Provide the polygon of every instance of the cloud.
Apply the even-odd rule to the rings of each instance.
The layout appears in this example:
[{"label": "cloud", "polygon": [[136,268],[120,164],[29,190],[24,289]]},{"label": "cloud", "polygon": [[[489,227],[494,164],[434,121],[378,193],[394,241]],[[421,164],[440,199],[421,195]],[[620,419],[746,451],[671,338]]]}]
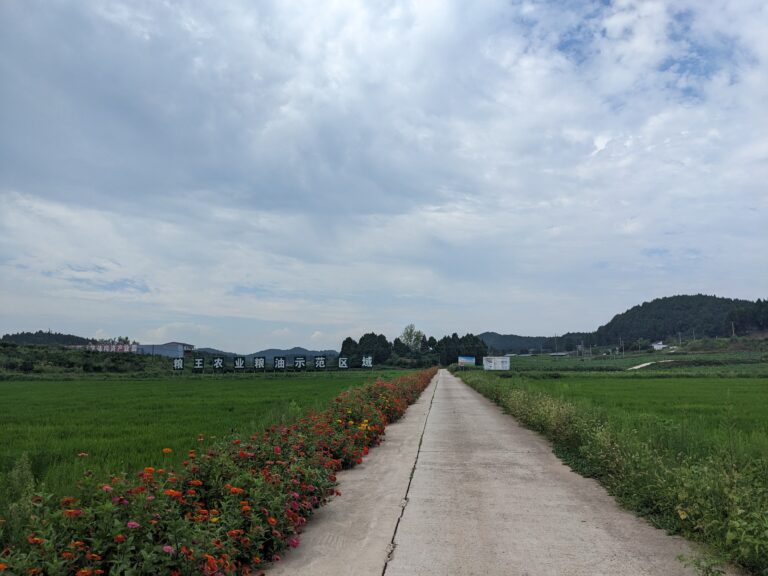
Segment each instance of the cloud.
[{"label": "cloud", "polygon": [[45,3],[33,0],[0,4],[0,202],[0,307],[10,329],[23,330],[54,318],[66,330],[102,330],[179,339],[212,339],[204,343],[239,351],[272,346],[273,340],[337,348],[343,336],[383,330],[393,338],[410,322],[434,335],[466,330],[541,333],[591,329],[638,302],[673,293],[702,292],[749,298],[764,297],[767,199],[768,49],[763,39],[768,16],[761,2],[524,2],[312,3],[232,2],[224,6],[182,2]]}]

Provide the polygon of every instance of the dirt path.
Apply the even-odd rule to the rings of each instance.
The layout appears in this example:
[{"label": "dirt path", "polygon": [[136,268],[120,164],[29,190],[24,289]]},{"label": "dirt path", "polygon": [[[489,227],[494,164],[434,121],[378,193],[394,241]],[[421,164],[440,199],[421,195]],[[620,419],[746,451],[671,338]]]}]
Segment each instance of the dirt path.
[{"label": "dirt path", "polygon": [[343,496],[321,510],[303,535],[302,545],[271,571],[270,575],[442,576],[447,575],[566,576],[693,575],[675,557],[692,552],[685,540],[669,536],[617,507],[613,500],[596,482],[577,475],[559,461],[542,438],[516,424],[514,420],[443,369],[417,403],[411,407],[404,419],[388,428],[387,440],[358,468],[340,475]]},{"label": "dirt path", "polygon": [[631,367],[627,368],[627,370],[636,370],[641,369],[654,364],[661,363],[667,363],[674,362],[671,360],[662,360],[660,361],[653,361],[644,363]]}]

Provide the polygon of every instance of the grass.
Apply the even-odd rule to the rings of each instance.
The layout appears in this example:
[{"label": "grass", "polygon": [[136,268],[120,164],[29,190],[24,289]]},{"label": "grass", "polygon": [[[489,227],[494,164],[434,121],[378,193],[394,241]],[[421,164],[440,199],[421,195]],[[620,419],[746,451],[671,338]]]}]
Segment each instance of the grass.
[{"label": "grass", "polygon": [[[768,574],[768,380],[765,360],[748,353],[697,355],[677,368],[631,371],[587,371],[571,359],[515,358],[516,371],[497,373],[470,370],[458,374],[469,384],[502,406],[524,424],[551,439],[555,452],[581,474],[597,478],[622,504],[644,516],[659,527],[709,544],[715,553],[758,574]],[[604,365],[624,366],[624,359],[608,359]],[[649,360],[634,358],[633,366]]]},{"label": "grass", "polygon": [[[257,431],[283,419],[294,418],[309,410],[323,408],[342,391],[377,378],[386,378],[403,371],[352,372],[340,373],[201,377],[171,376],[142,379],[97,378],[91,377],[68,380],[12,380],[0,382],[0,394],[3,400],[3,415],[0,421],[0,484],[24,452],[29,456],[35,478],[53,493],[62,494],[90,469],[98,478],[124,472],[132,474],[146,466],[178,465],[189,448],[194,448],[198,433],[210,438]],[[0,512],[4,509],[3,492],[0,488]],[[162,448],[173,448],[172,455],[163,455]],[[88,457],[78,457],[78,453],[87,453]]]},{"label": "grass", "polygon": [[653,447],[668,453],[705,456],[715,451],[725,451],[743,460],[768,454],[768,384],[763,378],[739,377],[713,377],[709,375],[689,375],[682,378],[671,372],[663,377],[655,373],[639,374],[562,374],[558,379],[523,379],[516,384],[521,388],[533,392],[544,393],[587,410],[598,412],[603,419],[609,420],[628,434],[633,430],[643,435]]}]

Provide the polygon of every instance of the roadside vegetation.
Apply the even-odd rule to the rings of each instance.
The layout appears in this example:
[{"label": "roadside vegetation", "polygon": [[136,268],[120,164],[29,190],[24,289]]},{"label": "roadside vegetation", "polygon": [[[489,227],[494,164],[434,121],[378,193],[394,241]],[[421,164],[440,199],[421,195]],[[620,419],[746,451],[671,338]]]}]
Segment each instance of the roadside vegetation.
[{"label": "roadside vegetation", "polygon": [[[626,371],[629,366],[672,357],[662,354],[616,358],[600,362],[555,358],[515,358],[510,372],[489,372],[453,369],[464,381],[501,406],[523,424],[549,437],[557,454],[580,474],[596,478],[623,504],[662,528],[708,544],[715,554],[756,574],[768,575],[768,366],[764,352],[754,352],[677,356],[675,362],[654,364],[640,370]],[[588,371],[588,365],[602,370]]]},{"label": "roadside vegetation", "polygon": [[314,510],[335,493],[336,471],[361,463],[368,450],[380,442],[386,425],[401,417],[409,405],[417,399],[435,373],[434,369],[386,380],[376,380],[342,392],[322,410],[291,418],[265,429],[245,430],[214,440],[201,434],[183,450],[184,460],[179,466],[174,462],[177,451],[167,444],[140,469],[104,476],[87,470],[66,494],[55,495],[38,488],[23,457],[9,474],[6,484],[17,493],[0,525],[0,571],[15,574],[75,574],[82,576],[101,574],[247,574],[259,572],[264,565],[278,560],[285,549],[299,545],[299,534]]}]

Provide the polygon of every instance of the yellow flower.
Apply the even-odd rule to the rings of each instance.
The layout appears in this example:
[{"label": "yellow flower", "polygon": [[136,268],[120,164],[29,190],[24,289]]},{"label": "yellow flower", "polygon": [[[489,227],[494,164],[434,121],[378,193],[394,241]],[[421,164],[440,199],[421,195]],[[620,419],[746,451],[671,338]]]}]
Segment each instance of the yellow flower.
[{"label": "yellow flower", "polygon": [[354,426],[354,422],[353,420],[349,420],[348,423],[348,425],[352,426],[353,424]]},{"label": "yellow flower", "polygon": [[210,520],[210,522],[214,523],[218,523],[220,520],[220,518],[218,517],[211,517]]},{"label": "yellow flower", "polygon": [[687,513],[684,509],[680,508],[679,507],[677,511],[681,520],[684,520],[688,518],[688,514]]}]

